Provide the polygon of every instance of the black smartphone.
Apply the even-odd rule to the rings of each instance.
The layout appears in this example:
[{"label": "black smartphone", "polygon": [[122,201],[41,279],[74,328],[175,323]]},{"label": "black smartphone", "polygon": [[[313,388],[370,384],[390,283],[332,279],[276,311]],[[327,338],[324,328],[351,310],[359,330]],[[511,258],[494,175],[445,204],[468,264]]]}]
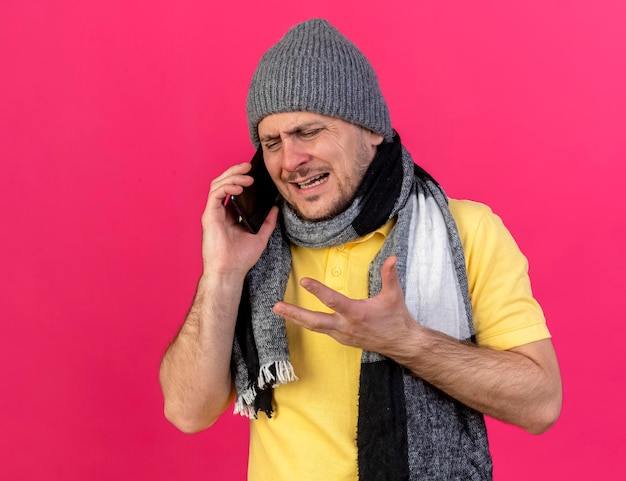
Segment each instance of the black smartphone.
[{"label": "black smartphone", "polygon": [[279,193],[268,172],[265,166],[261,147],[259,147],[251,161],[252,167],[248,174],[254,178],[254,183],[250,186],[244,188],[242,193],[238,195],[230,197],[226,205],[232,209],[237,217],[239,222],[243,225],[251,232],[255,234],[259,231],[272,206],[276,204],[279,198]]}]

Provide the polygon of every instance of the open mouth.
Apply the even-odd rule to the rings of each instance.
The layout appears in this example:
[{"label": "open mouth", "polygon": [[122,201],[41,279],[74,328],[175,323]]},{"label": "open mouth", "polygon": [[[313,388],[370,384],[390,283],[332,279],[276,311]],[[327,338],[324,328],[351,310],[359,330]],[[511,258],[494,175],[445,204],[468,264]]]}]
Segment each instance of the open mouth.
[{"label": "open mouth", "polygon": [[304,182],[300,182],[296,183],[299,189],[305,190],[319,185],[323,183],[327,180],[329,175],[327,172],[318,176],[311,178]]}]

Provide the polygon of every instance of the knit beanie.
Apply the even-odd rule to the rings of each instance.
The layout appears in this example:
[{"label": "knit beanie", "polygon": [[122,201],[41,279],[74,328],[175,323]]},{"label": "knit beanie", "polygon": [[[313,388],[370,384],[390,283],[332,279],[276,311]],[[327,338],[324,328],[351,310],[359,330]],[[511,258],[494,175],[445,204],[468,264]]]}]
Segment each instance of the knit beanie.
[{"label": "knit beanie", "polygon": [[386,141],[391,141],[393,134],[388,109],[372,65],[358,48],[332,25],[323,19],[312,19],[294,26],[273,46],[263,55],[251,80],[246,106],[251,140],[255,147],[259,147],[258,124],[267,115],[280,112],[307,111],[342,119],[382,135]]}]

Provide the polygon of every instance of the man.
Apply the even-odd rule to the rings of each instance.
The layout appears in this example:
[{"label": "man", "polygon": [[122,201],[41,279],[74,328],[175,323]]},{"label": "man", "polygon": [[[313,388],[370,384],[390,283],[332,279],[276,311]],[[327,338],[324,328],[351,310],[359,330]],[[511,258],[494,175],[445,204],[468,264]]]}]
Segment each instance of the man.
[{"label": "man", "polygon": [[166,417],[185,433],[209,428],[235,398],[235,410],[251,417],[249,480],[491,479],[491,463],[482,412],[535,433],[544,432],[559,416],[561,400],[559,368],[541,310],[532,297],[525,259],[499,219],[485,205],[448,199],[434,180],[414,163],[393,128],[373,67],[356,47],[325,20],[310,20],[294,27],[262,57],[252,80],[247,105],[252,144],[263,148],[265,164],[282,197],[279,207],[274,207],[256,236],[242,228],[223,202],[253,183],[247,163],[231,166],[212,182],[203,219],[203,271],[189,315],[162,360],[161,375]]}]

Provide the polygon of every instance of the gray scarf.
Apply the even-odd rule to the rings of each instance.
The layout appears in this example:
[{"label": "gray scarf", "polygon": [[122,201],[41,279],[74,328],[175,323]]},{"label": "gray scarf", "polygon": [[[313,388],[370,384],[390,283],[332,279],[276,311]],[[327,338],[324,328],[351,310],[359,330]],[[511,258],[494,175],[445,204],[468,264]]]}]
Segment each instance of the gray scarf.
[{"label": "gray scarf", "polygon": [[[237,396],[234,411],[255,419],[261,410],[272,417],[272,388],[297,379],[290,362],[284,320],[272,312],[272,306],[283,298],[291,266],[290,243],[312,248],[328,247],[352,241],[376,229],[395,217],[396,223],[369,269],[369,296],[377,295],[382,286],[380,272],[383,261],[391,255],[398,257],[397,267],[407,306],[412,316],[422,324],[466,342],[474,342],[474,333],[463,251],[455,222],[449,211],[445,194],[432,177],[415,165],[396,133],[393,142],[381,145],[351,206],[340,215],[328,221],[311,223],[300,220],[287,205],[282,205],[282,217],[260,259],[247,275],[239,311],[233,348],[232,366]],[[490,480],[492,468],[483,415],[456,401],[389,359],[376,353],[363,351],[361,366],[357,439],[359,480]]]}]

